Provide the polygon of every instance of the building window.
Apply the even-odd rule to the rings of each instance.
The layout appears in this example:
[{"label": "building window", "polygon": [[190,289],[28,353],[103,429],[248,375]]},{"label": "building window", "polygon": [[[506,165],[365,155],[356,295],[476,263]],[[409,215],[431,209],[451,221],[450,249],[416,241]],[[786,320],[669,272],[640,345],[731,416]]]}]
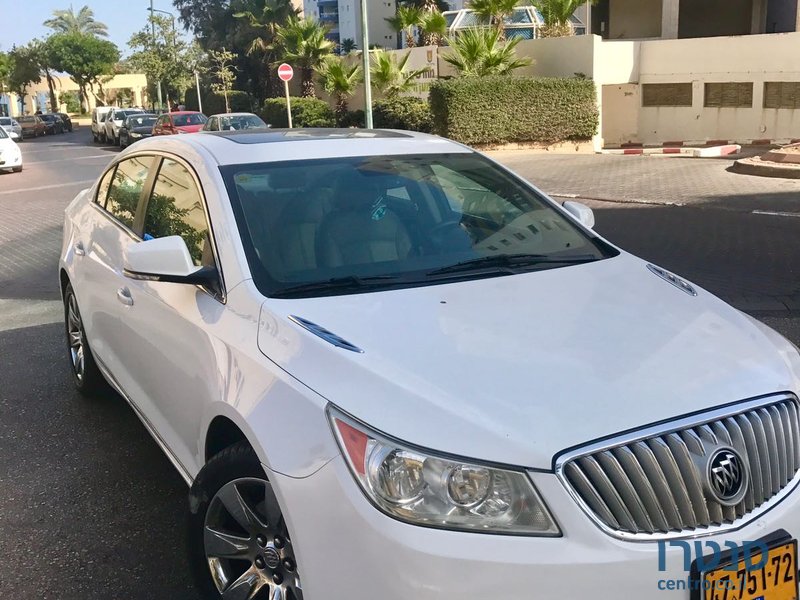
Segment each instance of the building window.
[{"label": "building window", "polygon": [[642,107],[692,107],[692,83],[660,83],[658,84],[642,84]]},{"label": "building window", "polygon": [[712,108],[752,108],[753,104],[753,82],[726,82],[722,83],[705,83],[705,95],[704,106]]},{"label": "building window", "polygon": [[800,82],[766,82],[764,85],[764,108],[781,109],[795,109],[800,108]]}]

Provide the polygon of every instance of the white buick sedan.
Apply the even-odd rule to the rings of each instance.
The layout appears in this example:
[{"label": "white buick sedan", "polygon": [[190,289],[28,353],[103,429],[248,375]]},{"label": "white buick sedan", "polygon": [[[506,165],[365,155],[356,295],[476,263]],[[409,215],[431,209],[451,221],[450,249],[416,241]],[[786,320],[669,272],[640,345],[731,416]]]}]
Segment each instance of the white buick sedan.
[{"label": "white buick sedan", "polygon": [[[800,481],[800,353],[779,335],[684,279],[626,253],[594,233],[592,211],[578,203],[557,204],[513,173],[462,145],[431,136],[389,131],[296,130],[150,138],[119,154],[93,187],[80,193],[67,209],[60,271],[69,358],[76,386],[83,394],[97,393],[107,383],[127,400],[189,486],[188,553],[204,598],[322,600],[480,600],[682,598],[740,580],[747,589],[736,598],[790,598],[797,594]],[[766,547],[762,562],[741,550]]]}]

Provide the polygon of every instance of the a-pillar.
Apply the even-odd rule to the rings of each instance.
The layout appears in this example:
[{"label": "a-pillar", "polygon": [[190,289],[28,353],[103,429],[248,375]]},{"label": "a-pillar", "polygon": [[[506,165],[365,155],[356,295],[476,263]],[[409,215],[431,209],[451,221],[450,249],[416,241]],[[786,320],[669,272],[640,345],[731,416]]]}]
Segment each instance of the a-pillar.
[{"label": "a-pillar", "polygon": [[662,28],[661,39],[677,39],[679,34],[680,0],[662,0]]}]

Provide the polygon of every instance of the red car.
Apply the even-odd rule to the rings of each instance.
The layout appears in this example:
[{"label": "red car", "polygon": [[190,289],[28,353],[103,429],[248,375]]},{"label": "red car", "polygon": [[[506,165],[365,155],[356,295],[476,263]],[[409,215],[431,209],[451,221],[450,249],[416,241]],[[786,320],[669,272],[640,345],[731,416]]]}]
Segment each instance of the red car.
[{"label": "red car", "polygon": [[193,111],[182,111],[162,114],[158,119],[153,127],[153,136],[192,133],[200,131],[203,127],[207,120],[206,116],[199,112]]}]

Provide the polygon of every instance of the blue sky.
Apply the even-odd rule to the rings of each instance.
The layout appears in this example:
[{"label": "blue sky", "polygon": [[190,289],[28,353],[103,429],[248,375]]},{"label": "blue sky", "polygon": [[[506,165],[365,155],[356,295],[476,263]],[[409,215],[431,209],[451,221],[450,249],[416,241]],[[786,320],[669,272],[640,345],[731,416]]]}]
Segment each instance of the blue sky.
[{"label": "blue sky", "polygon": [[[41,24],[51,16],[54,10],[68,8],[71,0],[0,0],[0,49],[8,50],[14,45],[21,45],[36,37],[43,38],[51,31]],[[84,5],[89,5],[94,11],[96,20],[103,22],[108,26],[110,40],[117,44],[123,55],[127,54],[127,43],[133,33],[140,30],[147,24],[149,0],[73,0],[72,5],[76,12]],[[167,0],[154,0],[154,8],[175,13],[171,2]]]}]

